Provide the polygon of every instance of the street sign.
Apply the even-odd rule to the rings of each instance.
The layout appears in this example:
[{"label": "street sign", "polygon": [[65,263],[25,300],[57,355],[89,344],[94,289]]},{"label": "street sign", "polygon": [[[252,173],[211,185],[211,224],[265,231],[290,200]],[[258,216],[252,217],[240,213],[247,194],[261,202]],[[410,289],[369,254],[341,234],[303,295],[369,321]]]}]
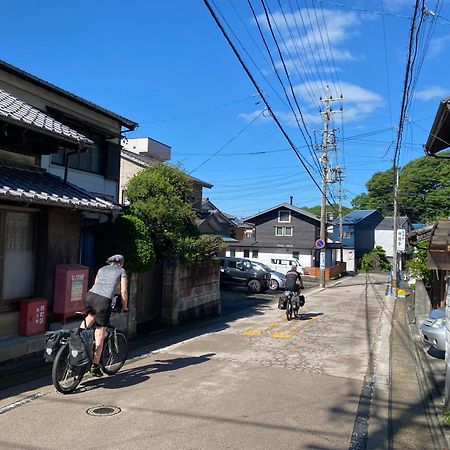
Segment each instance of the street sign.
[{"label": "street sign", "polygon": [[397,251],[399,252],[403,252],[405,251],[406,237],[406,231],[403,229],[398,229],[397,232]]},{"label": "street sign", "polygon": [[320,249],[325,248],[325,241],[321,239],[317,239],[315,242],[315,246]]},{"label": "street sign", "polygon": [[320,269],[325,269],[325,251],[323,248],[320,253]]}]

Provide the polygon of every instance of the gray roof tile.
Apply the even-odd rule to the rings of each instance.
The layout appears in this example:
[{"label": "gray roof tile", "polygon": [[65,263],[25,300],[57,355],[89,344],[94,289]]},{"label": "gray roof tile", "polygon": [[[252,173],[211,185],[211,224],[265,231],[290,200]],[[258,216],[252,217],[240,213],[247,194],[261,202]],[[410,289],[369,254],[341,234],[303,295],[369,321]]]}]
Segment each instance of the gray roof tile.
[{"label": "gray roof tile", "polygon": [[13,96],[0,88],[0,116],[6,118],[20,126],[27,126],[38,131],[44,131],[49,132],[59,138],[87,146],[93,145],[92,141],[83,135],[40,111],[32,106]]},{"label": "gray roof tile", "polygon": [[6,199],[20,201],[24,201],[30,203],[42,204],[66,207],[72,207],[76,209],[108,212],[121,210],[120,206],[114,203],[98,197],[70,183],[65,182],[60,178],[36,167],[12,167],[0,165],[0,199]]}]

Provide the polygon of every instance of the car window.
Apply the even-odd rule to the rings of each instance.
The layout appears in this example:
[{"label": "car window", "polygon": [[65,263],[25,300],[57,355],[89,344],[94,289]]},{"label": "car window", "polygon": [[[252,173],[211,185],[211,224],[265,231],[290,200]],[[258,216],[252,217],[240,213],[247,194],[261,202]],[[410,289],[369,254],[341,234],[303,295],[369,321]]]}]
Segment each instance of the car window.
[{"label": "car window", "polygon": [[244,270],[250,270],[252,269],[252,265],[250,261],[243,261],[242,264],[242,268],[243,266]]},{"label": "car window", "polygon": [[237,268],[237,262],[232,260],[229,260],[228,263],[228,267],[231,268]]},{"label": "car window", "polygon": [[262,263],[257,262],[259,263],[252,262],[252,265],[256,267],[257,270],[272,271],[268,266]]},{"label": "car window", "polygon": [[223,259],[221,259],[220,262],[220,267],[224,267],[225,263]]}]

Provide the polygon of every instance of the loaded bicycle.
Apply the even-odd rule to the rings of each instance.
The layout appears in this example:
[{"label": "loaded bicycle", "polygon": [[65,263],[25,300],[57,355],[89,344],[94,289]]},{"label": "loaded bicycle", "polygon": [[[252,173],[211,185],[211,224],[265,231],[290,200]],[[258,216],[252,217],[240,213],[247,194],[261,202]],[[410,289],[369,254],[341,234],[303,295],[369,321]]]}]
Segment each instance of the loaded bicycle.
[{"label": "loaded bicycle", "polygon": [[[58,391],[64,394],[68,394],[74,391],[81,381],[84,375],[91,369],[94,345],[94,341],[93,337],[95,328],[95,323],[94,326],[85,329],[79,328],[72,330],[60,330],[46,333],[46,347],[44,352],[44,356],[47,361],[53,362],[52,371],[52,380],[53,384]],[[113,375],[119,371],[126,361],[128,348],[127,338],[124,333],[112,326],[108,326],[106,331],[102,353],[100,360],[100,365],[103,372],[108,375]],[[85,313],[81,313],[86,318]]]},{"label": "loaded bicycle", "polygon": [[298,319],[299,313],[299,309],[304,306],[305,302],[305,298],[297,292],[286,290],[284,294],[280,297],[279,301],[278,308],[286,311],[287,320],[290,321],[293,317]]}]

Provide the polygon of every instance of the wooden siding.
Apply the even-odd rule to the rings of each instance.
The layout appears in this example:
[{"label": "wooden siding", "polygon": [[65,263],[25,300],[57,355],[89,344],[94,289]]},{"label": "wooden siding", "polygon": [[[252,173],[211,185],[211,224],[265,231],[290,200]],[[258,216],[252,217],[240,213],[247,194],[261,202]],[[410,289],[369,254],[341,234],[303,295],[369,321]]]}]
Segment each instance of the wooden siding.
[{"label": "wooden siding", "polygon": [[[257,247],[286,247],[300,249],[309,249],[313,248],[315,241],[319,236],[320,232],[320,221],[293,211],[291,211],[291,219],[289,223],[278,221],[278,211],[287,209],[285,208],[278,208],[280,209],[270,211],[254,219],[253,222],[256,227],[256,235]],[[293,227],[293,236],[275,236],[275,226],[289,226]]]}]

